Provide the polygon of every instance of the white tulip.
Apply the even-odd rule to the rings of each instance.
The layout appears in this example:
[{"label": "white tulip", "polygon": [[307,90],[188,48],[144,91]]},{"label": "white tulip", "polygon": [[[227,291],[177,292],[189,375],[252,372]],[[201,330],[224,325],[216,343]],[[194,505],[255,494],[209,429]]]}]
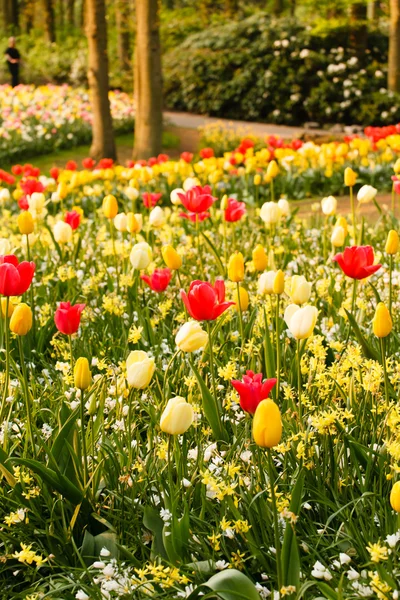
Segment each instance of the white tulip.
[{"label": "white tulip", "polygon": [[281,217],[281,210],[278,204],[274,202],[266,202],[261,206],[260,216],[264,223],[268,225],[274,224],[278,223]]},{"label": "white tulip", "polygon": [[289,330],[296,339],[299,340],[306,339],[312,335],[317,320],[318,312],[317,308],[309,305],[305,306],[302,308],[295,304],[291,304],[285,309],[284,318]]},{"label": "white tulip", "polygon": [[357,194],[357,199],[361,205],[369,202],[373,200],[374,199],[376,195],[378,190],[372,186],[368,185],[363,185],[360,189]]},{"label": "white tulip", "polygon": [[321,207],[323,214],[327,216],[331,216],[335,214],[337,209],[337,202],[336,198],[332,196],[324,197],[321,201]]}]

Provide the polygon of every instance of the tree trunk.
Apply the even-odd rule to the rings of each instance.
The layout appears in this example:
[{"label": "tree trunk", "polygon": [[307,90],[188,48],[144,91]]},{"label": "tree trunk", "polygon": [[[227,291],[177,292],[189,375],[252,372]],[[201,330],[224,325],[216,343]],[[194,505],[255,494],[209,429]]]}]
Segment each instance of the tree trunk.
[{"label": "tree trunk", "polygon": [[351,41],[357,55],[360,56],[364,53],[367,47],[367,38],[368,34],[367,25],[367,4],[364,2],[355,2],[351,7],[351,20],[352,26]]},{"label": "tree trunk", "polygon": [[74,24],[75,0],[67,0],[67,21],[70,26],[74,26]]},{"label": "tree trunk", "polygon": [[107,34],[105,0],[87,0],[86,5],[88,48],[89,52],[88,63],[88,78],[91,95],[93,117],[92,132],[92,143],[89,156],[97,160],[103,158],[116,158],[116,152],[112,119],[108,94],[109,86],[107,44]]},{"label": "tree trunk", "polygon": [[7,34],[9,33],[11,25],[11,12],[9,2],[9,0],[2,0],[2,4],[3,22],[4,28]]},{"label": "tree trunk", "polygon": [[400,92],[400,0],[390,0],[390,24],[389,47],[388,79],[388,89],[395,92]]},{"label": "tree trunk", "polygon": [[375,22],[377,25],[379,22],[379,14],[380,4],[379,0],[372,0],[372,1],[368,3],[367,7],[368,19]]},{"label": "tree trunk", "polygon": [[13,29],[14,34],[18,33],[19,29],[19,9],[18,0],[11,0],[11,21]]},{"label": "tree trunk", "polygon": [[131,10],[129,0],[117,0],[115,5],[117,33],[117,48],[119,63],[121,70],[125,72],[131,70],[132,67],[130,57],[131,59],[130,31],[129,27]]},{"label": "tree trunk", "polygon": [[56,41],[55,30],[55,18],[54,11],[53,0],[44,0],[45,26],[46,33],[48,41],[52,42],[52,43]]},{"label": "tree trunk", "polygon": [[274,0],[274,4],[273,11],[276,16],[280,16],[282,14],[284,7],[283,0]]},{"label": "tree trunk", "polygon": [[135,66],[135,95],[136,105],[134,158],[148,158],[160,154],[162,143],[162,83],[161,52],[159,32],[159,17],[158,13],[159,7],[158,0],[136,0],[136,22],[137,26],[136,37]]},{"label": "tree trunk", "polygon": [[25,31],[28,35],[29,34],[33,28],[34,24],[35,10],[35,0],[27,0],[25,4],[24,12],[25,24]]}]

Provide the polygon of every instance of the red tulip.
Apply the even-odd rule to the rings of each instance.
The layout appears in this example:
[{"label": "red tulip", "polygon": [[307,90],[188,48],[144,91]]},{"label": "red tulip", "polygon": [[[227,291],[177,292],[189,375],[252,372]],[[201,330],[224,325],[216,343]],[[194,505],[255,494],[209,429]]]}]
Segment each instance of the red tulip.
[{"label": "red tulip", "polygon": [[214,150],[211,148],[208,147],[206,148],[201,149],[199,153],[201,158],[204,159],[210,158],[214,156]]},{"label": "red tulip", "polygon": [[14,165],[11,170],[14,175],[21,175],[22,173],[22,165],[18,164],[16,165]]},{"label": "red tulip", "polygon": [[199,186],[193,187],[184,194],[178,193],[179,198],[184,206],[189,212],[196,213],[201,213],[207,211],[212,205],[216,199],[212,195],[210,186],[207,185],[203,187]]},{"label": "red tulip", "polygon": [[201,222],[205,220],[210,217],[210,213],[206,211],[207,212],[196,213],[192,213],[180,212],[179,215],[181,217],[189,220],[193,222],[197,221]]},{"label": "red tulip", "polygon": [[164,153],[157,155],[157,160],[159,164],[161,164],[167,162],[169,160],[169,156],[166,154],[162,154]]},{"label": "red tulip", "polygon": [[93,169],[94,165],[95,167],[95,162],[92,158],[88,157],[82,160],[82,165],[84,169],[89,169],[87,170]]},{"label": "red tulip", "polygon": [[163,269],[156,269],[151,276],[145,275],[141,275],[141,279],[155,292],[163,292],[168,286],[172,276],[171,269],[165,268]]},{"label": "red tulip", "polygon": [[72,229],[72,230],[76,230],[80,226],[81,216],[77,211],[74,210],[70,211],[65,214],[64,221],[70,225]]},{"label": "red tulip", "polygon": [[395,180],[393,184],[395,193],[398,194],[400,194],[400,180]]},{"label": "red tulip", "polygon": [[208,320],[214,320],[221,315],[231,306],[235,304],[234,302],[225,302],[225,285],[223,279],[216,279],[214,286],[207,282],[196,280],[191,282],[188,294],[183,290],[180,291],[181,297],[190,315],[197,321]]},{"label": "red tulip", "polygon": [[52,167],[49,172],[51,178],[52,178],[57,181],[59,176],[59,169],[56,167]]},{"label": "red tulip", "polygon": [[154,207],[161,198],[162,197],[162,193],[152,193],[146,192],[142,195],[143,201],[143,203],[146,208],[150,208]]},{"label": "red tulip", "polygon": [[104,158],[99,161],[98,166],[99,169],[105,169],[112,168],[113,164],[114,164],[114,160],[110,158]]},{"label": "red tulip", "polygon": [[182,152],[180,156],[181,159],[187,163],[191,163],[193,159],[193,153],[189,152]]},{"label": "red tulip", "polygon": [[73,171],[77,170],[77,166],[78,166],[76,162],[72,160],[70,160],[66,163],[65,168],[67,170]]},{"label": "red tulip", "polygon": [[77,332],[79,328],[80,324],[81,314],[85,307],[85,304],[78,304],[71,306],[70,302],[61,302],[55,313],[54,319],[57,329],[62,333],[66,335],[71,335]]},{"label": "red tulip", "polygon": [[4,256],[0,256],[0,294],[7,296],[20,296],[26,292],[30,286],[35,272],[35,263],[24,261],[20,263],[15,255],[8,255]]},{"label": "red tulip", "polygon": [[340,253],[334,256],[332,260],[338,263],[345,275],[353,279],[361,280],[370,276],[381,268],[381,264],[374,264],[374,249],[370,246],[354,246],[350,247],[346,247],[343,253]]},{"label": "red tulip", "polygon": [[256,374],[252,371],[248,370],[241,380],[243,381],[233,380],[230,382],[239,394],[240,398],[240,404],[242,409],[250,414],[254,414],[259,403],[268,397],[271,391],[276,384],[277,380],[276,378],[267,379],[262,383],[262,373]]},{"label": "red tulip", "polygon": [[240,202],[232,198],[228,198],[228,205],[225,211],[225,221],[230,222],[236,222],[240,220],[246,213],[246,207],[244,202]]}]

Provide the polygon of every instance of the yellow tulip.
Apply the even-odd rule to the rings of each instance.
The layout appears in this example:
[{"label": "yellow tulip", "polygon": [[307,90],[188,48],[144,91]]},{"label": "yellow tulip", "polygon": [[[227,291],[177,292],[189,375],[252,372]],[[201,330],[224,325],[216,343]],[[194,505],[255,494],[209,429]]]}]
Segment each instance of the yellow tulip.
[{"label": "yellow tulip", "polygon": [[138,389],[143,389],[148,386],[155,371],[155,363],[154,358],[148,356],[146,352],[137,350],[130,353],[126,362],[127,372],[127,378],[129,386]]},{"label": "yellow tulip", "polygon": [[74,383],[76,388],[82,390],[86,390],[90,386],[92,379],[91,373],[88,360],[84,357],[79,357],[76,362],[74,369]]},{"label": "yellow tulip", "polygon": [[393,167],[394,171],[396,174],[400,173],[400,158],[398,159],[397,159]]},{"label": "yellow tulip", "polygon": [[160,421],[160,427],[163,432],[173,435],[184,434],[193,422],[194,416],[194,412],[192,406],[181,397],[176,397],[169,400],[162,414]]},{"label": "yellow tulip", "polygon": [[265,251],[264,247],[259,243],[254,249],[252,253],[252,257],[253,263],[255,270],[260,271],[264,271],[268,265],[268,258]]},{"label": "yellow tulip", "polygon": [[400,512],[400,481],[397,481],[393,486],[393,487],[390,494],[390,502],[391,506],[396,512]]},{"label": "yellow tulip", "polygon": [[230,256],[228,267],[228,278],[233,282],[239,282],[243,281],[244,277],[244,259],[242,253],[236,252]]},{"label": "yellow tulip", "polygon": [[253,422],[253,437],[256,444],[263,448],[272,448],[280,442],[282,434],[282,425],[281,414],[278,406],[272,399],[265,399],[259,403],[255,412]]},{"label": "yellow tulip", "polygon": [[34,230],[34,223],[32,215],[29,211],[23,211],[18,215],[17,223],[19,230],[22,235],[27,235],[31,234]]},{"label": "yellow tulip", "polygon": [[274,294],[280,295],[284,293],[284,290],[285,276],[282,270],[278,270],[273,281],[273,283],[272,290]]},{"label": "yellow tulip", "polygon": [[356,182],[357,176],[356,172],[355,172],[349,167],[347,167],[344,172],[344,182],[345,186],[350,187],[354,186]]},{"label": "yellow tulip", "polygon": [[[1,297],[1,314],[3,319],[5,318],[6,314],[7,298],[3,297],[2,299]],[[12,302],[11,297],[9,301],[8,312],[8,318],[12,318],[11,317],[15,308],[16,304]]]},{"label": "yellow tulip", "polygon": [[271,160],[273,161],[270,161],[267,168],[266,175],[269,179],[272,179],[276,177],[279,173],[279,168],[276,161],[275,160]]},{"label": "yellow tulip", "polygon": [[397,253],[399,246],[399,237],[398,233],[394,230],[390,230],[387,239],[385,247],[385,252],[388,254],[393,255]]},{"label": "yellow tulip", "polygon": [[208,341],[208,333],[202,329],[201,325],[196,321],[188,321],[181,326],[175,338],[175,342],[179,349],[185,352],[193,352],[205,347]]},{"label": "yellow tulip", "polygon": [[344,231],[346,238],[348,231],[348,226],[347,221],[345,217],[342,216],[338,218],[335,224],[335,227],[342,227]]},{"label": "yellow tulip", "polygon": [[118,203],[116,199],[113,195],[110,194],[104,197],[102,206],[104,215],[108,219],[114,219],[114,218],[118,213]]},{"label": "yellow tulip", "polygon": [[308,301],[311,293],[311,283],[307,282],[304,276],[295,275],[291,277],[290,290],[290,297],[291,301],[295,304],[301,305]]},{"label": "yellow tulip", "polygon": [[389,310],[383,302],[381,302],[377,305],[374,317],[372,323],[373,328],[373,332],[378,338],[382,338],[386,337],[391,333],[393,325]]},{"label": "yellow tulip", "polygon": [[127,231],[131,233],[138,233],[140,232],[142,228],[143,220],[141,213],[135,214],[131,212],[130,211],[127,215]]},{"label": "yellow tulip", "polygon": [[19,336],[24,336],[31,330],[32,326],[32,313],[31,309],[28,305],[24,303],[19,303],[15,308],[12,314],[10,321],[10,330],[14,333]]},{"label": "yellow tulip", "polygon": [[168,268],[172,270],[179,270],[182,265],[182,259],[175,249],[170,245],[162,246],[162,256],[164,261]]},{"label": "yellow tulip", "polygon": [[259,174],[258,174],[254,175],[254,177],[253,182],[255,186],[259,186],[261,183],[261,175]]},{"label": "yellow tulip", "polygon": [[[241,286],[239,286],[239,296],[238,294],[238,290],[235,290],[233,296],[233,302],[234,300],[236,306],[236,310],[237,310],[241,309],[242,313],[248,309],[249,303],[249,295],[246,289]],[[239,297],[240,299],[240,307],[239,304]]]}]

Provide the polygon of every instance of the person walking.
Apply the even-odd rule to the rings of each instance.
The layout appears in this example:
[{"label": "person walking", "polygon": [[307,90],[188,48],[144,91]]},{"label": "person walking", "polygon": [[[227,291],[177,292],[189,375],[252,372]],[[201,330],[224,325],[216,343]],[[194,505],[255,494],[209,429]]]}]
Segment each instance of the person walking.
[{"label": "person walking", "polygon": [[19,70],[20,54],[16,47],[15,48],[16,42],[15,37],[10,37],[8,43],[9,45],[5,53],[9,69],[11,76],[11,84],[13,88],[19,84]]}]

